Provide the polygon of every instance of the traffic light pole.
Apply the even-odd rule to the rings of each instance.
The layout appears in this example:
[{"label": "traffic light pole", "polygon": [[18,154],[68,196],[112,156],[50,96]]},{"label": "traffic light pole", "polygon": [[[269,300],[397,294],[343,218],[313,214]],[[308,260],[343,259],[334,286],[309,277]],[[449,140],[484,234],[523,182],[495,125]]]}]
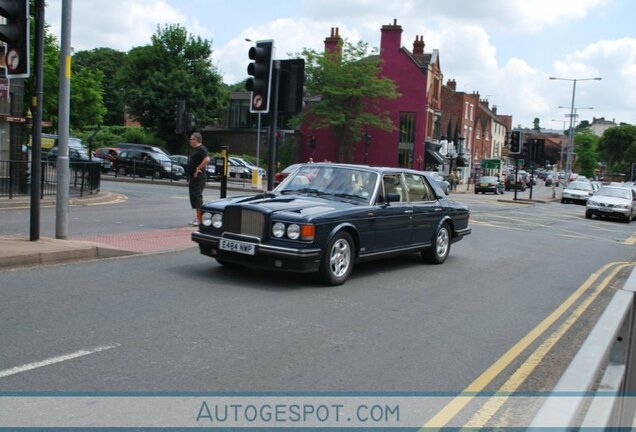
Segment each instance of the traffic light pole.
[{"label": "traffic light pole", "polygon": [[32,176],[31,181],[30,224],[30,241],[38,241],[40,237],[40,205],[41,183],[41,142],[43,109],[42,105],[43,89],[43,66],[44,44],[45,12],[45,7],[44,0],[36,0],[36,11],[35,16],[36,24],[35,47],[35,75],[36,75],[34,96],[32,102],[33,106],[33,125],[32,129],[33,137],[31,169]]},{"label": "traffic light pole", "polygon": [[278,91],[280,83],[280,60],[274,60],[272,67],[272,89],[270,93],[271,102],[270,111],[271,125],[270,123],[268,142],[269,140],[269,164],[268,171],[267,190],[270,191],[273,189],[273,182],[276,171],[277,149],[278,144],[277,139],[278,104]]}]

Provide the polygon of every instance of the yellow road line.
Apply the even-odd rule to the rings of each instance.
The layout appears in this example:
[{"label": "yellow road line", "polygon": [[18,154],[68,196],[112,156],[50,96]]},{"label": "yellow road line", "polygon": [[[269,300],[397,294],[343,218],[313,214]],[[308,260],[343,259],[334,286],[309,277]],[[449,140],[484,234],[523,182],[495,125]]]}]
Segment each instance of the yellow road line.
[{"label": "yellow road line", "polygon": [[628,263],[608,263],[599,270],[588,277],[586,281],[555,310],[532,330],[505,353],[461,392],[469,395],[458,396],[453,399],[423,426],[425,428],[442,428],[454,417],[469,403],[476,397],[473,394],[481,391],[494,380],[496,376],[506,368],[568,310],[601,275],[601,274],[614,265],[626,264]]},{"label": "yellow road line", "polygon": [[629,245],[635,245],[636,243],[636,233],[633,234],[621,243],[623,243]]},{"label": "yellow road line", "polygon": [[[499,392],[511,393],[516,391],[543,360],[548,353],[568,330],[574,325],[591,304],[609,284],[619,271],[627,267],[631,266],[631,264],[623,264],[614,268],[613,270],[581,304],[576,308],[558,329],[547,338],[509,378],[500,388]],[[508,400],[510,396],[496,396],[488,400],[482,407],[464,426],[471,428],[483,428],[486,424],[504,404]],[[502,428],[506,425],[500,425]]]}]

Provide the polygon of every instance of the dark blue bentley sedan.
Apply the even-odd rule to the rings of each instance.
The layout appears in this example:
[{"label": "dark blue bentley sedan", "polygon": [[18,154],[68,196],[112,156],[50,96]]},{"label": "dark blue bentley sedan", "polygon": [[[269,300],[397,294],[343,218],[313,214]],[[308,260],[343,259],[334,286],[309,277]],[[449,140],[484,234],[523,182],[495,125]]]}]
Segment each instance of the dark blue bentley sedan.
[{"label": "dark blue bentley sedan", "polygon": [[215,258],[221,265],[254,267],[293,272],[316,272],[324,283],[331,285],[343,284],[350,276],[355,263],[401,254],[420,253],[425,260],[437,264],[443,263],[448,256],[451,244],[471,233],[469,225],[469,209],[464,205],[449,199],[430,175],[415,170],[326,163],[309,163],[301,166],[271,192],[253,196],[235,197],[209,202],[204,205],[202,223],[191,238],[199,244],[201,254]]}]

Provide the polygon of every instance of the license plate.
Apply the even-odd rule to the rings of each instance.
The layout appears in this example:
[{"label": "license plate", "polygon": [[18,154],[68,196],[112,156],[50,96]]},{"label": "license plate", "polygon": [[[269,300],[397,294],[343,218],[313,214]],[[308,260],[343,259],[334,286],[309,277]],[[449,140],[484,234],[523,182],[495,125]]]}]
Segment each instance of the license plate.
[{"label": "license plate", "polygon": [[488,187],[488,183],[481,183],[480,186],[483,187]]},{"label": "license plate", "polygon": [[610,212],[614,211],[612,209],[600,207],[599,210],[599,211],[604,212]]},{"label": "license plate", "polygon": [[221,239],[219,248],[222,250],[234,252],[249,255],[255,255],[255,245],[251,243],[242,242],[233,240]]}]

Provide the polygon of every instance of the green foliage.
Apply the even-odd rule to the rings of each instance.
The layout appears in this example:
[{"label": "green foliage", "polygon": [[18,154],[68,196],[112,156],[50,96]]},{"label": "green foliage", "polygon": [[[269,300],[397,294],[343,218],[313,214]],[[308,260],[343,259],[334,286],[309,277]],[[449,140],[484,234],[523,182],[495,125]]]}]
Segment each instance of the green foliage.
[{"label": "green foliage", "polygon": [[574,140],[576,155],[576,164],[578,167],[578,172],[584,176],[589,177],[594,177],[598,161],[597,154],[597,148],[599,139],[592,132],[586,129],[574,135]]},{"label": "green foliage", "polygon": [[125,61],[126,57],[126,53],[109,48],[98,48],[88,51],[79,51],[73,55],[73,69],[88,69],[101,72],[105,78],[102,82],[103,96],[103,100],[106,110],[103,120],[103,125],[122,125],[124,122],[125,100],[124,86],[121,81],[121,68]]},{"label": "green foliage", "polygon": [[318,52],[312,49],[305,48],[300,55],[306,59],[306,88],[309,95],[317,97],[297,119],[298,123],[307,122],[311,129],[331,128],[339,143],[339,161],[348,162],[352,160],[356,145],[361,139],[365,127],[371,127],[383,130],[394,130],[395,126],[392,122],[388,113],[381,110],[381,101],[395,99],[400,96],[393,81],[380,75],[380,60],[376,49],[370,50],[367,43],[361,42],[354,44],[345,41],[342,47],[342,53]]},{"label": "green foliage", "polygon": [[538,131],[542,130],[541,129],[540,124],[540,120],[539,118],[535,118],[533,122],[533,130]]},{"label": "green foliage", "polygon": [[598,149],[600,158],[608,164],[608,172],[615,172],[619,173],[626,172],[631,167],[631,163],[636,162],[636,126],[624,124],[607,129],[599,140]]},{"label": "green foliage", "polygon": [[121,75],[123,84],[126,89],[126,101],[131,114],[145,127],[154,130],[159,137],[166,142],[170,149],[177,149],[182,143],[183,137],[175,134],[176,123],[175,108],[177,100],[182,99],[186,101],[187,108],[194,116],[197,125],[204,125],[212,123],[223,113],[228,101],[228,93],[211,61],[211,42],[189,34],[185,28],[179,25],[166,25],[153,35],[151,45],[134,48],[129,52]]}]

